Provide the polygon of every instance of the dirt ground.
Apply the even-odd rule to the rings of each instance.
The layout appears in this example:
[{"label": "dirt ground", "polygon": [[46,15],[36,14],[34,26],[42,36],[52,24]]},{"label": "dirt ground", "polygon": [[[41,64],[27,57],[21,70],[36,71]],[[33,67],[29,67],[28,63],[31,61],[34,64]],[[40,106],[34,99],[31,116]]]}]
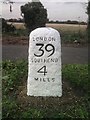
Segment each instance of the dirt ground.
[{"label": "dirt ground", "polygon": [[30,108],[34,107],[32,108],[43,109],[49,109],[54,110],[52,109],[58,110],[62,107],[65,107],[66,105],[77,104],[77,102],[80,102],[82,98],[81,96],[80,98],[80,94],[78,95],[71,86],[66,80],[63,80],[63,85],[62,90],[63,88],[63,93],[62,97],[58,98],[60,97],[33,97],[27,96],[27,87],[26,83],[28,82],[24,81],[22,86],[19,86],[19,87],[16,94],[17,94],[17,99],[20,104],[21,104],[21,108],[24,108],[22,109],[29,107],[27,108],[31,107]]},{"label": "dirt ground", "polygon": [[2,40],[2,44],[5,45],[10,44],[17,45],[15,44],[22,45],[27,45],[29,40],[27,39],[29,38],[24,36],[20,37],[15,37],[11,36],[5,37],[7,36],[4,37],[3,35]]}]

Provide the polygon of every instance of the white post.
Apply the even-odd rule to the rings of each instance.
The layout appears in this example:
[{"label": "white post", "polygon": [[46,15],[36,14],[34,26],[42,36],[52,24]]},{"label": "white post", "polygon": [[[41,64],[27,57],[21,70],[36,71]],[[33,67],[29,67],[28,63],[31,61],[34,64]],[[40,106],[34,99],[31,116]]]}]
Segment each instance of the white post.
[{"label": "white post", "polygon": [[43,28],[38,28],[31,32],[29,40],[29,52],[28,63],[29,61],[28,68],[28,74],[27,91],[27,95],[34,96],[48,96],[61,97],[62,95],[62,88],[61,71],[61,41],[60,36],[58,31],[52,28],[46,27],[41,27]]}]

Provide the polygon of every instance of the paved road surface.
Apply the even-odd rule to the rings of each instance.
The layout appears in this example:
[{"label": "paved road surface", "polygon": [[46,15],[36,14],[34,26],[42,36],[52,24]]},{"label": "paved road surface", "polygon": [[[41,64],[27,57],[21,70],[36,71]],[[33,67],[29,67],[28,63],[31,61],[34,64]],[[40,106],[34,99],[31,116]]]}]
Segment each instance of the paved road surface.
[{"label": "paved road surface", "polygon": [[[88,48],[86,47],[81,47],[83,48],[79,47],[81,48],[67,47],[62,47],[62,63],[65,64],[79,63],[83,64],[88,63]],[[2,50],[2,59],[4,60],[8,59],[7,60],[11,59],[9,60],[23,59],[21,58],[25,59],[28,59],[28,46],[26,45],[21,46],[23,45],[3,45]]]}]

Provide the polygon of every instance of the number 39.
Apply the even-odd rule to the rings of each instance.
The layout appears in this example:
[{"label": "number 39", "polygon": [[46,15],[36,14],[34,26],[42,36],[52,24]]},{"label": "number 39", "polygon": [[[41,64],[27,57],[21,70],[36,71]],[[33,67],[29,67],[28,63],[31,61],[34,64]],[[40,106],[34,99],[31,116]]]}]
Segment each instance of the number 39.
[{"label": "number 39", "polygon": [[[49,57],[54,54],[55,50],[55,48],[52,44],[48,44],[45,46],[45,50],[48,52],[52,52],[51,53],[48,57]],[[33,54],[37,57],[40,57],[44,55],[44,49],[43,51],[44,44],[40,43],[38,43],[35,45],[41,47],[38,49],[40,52],[40,54]],[[50,47],[50,48],[49,49],[49,47]]]}]

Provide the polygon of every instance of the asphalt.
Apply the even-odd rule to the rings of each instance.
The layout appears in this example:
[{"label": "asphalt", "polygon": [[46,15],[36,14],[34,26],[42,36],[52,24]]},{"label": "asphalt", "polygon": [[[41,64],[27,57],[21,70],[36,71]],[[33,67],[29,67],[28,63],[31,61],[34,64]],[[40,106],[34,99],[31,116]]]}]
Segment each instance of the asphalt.
[{"label": "asphalt", "polygon": [[[73,64],[77,63],[80,64],[84,64],[88,63],[88,47],[66,47],[62,46],[62,64]],[[28,45],[3,45],[2,48],[2,60],[17,60],[24,59],[28,60]]]}]

